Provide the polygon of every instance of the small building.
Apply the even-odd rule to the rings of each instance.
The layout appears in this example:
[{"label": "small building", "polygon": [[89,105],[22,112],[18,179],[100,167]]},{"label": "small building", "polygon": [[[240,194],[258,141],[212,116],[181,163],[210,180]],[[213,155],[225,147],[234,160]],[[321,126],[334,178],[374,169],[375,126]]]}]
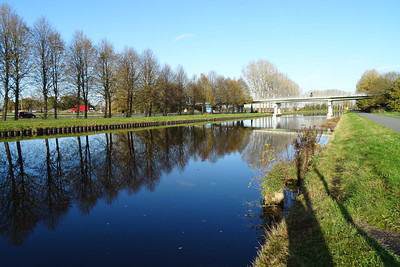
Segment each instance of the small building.
[{"label": "small building", "polygon": [[[87,113],[88,112],[94,112],[95,110],[93,106],[90,105],[86,106]],[[73,107],[68,109],[71,111],[75,113],[78,111],[78,105],[76,105]],[[79,112],[85,112],[85,105],[79,105]]]}]

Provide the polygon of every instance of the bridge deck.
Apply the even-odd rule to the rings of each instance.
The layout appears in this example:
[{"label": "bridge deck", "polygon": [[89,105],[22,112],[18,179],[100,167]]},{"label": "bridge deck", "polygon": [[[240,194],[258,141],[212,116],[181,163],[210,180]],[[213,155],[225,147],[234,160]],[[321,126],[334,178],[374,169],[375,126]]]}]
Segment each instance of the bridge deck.
[{"label": "bridge deck", "polygon": [[313,97],[305,97],[283,98],[277,98],[263,99],[253,100],[253,103],[280,103],[301,102],[312,102],[333,101],[343,101],[356,100],[367,99],[371,98],[371,96],[366,94],[353,94],[355,95],[341,96],[335,96]]}]

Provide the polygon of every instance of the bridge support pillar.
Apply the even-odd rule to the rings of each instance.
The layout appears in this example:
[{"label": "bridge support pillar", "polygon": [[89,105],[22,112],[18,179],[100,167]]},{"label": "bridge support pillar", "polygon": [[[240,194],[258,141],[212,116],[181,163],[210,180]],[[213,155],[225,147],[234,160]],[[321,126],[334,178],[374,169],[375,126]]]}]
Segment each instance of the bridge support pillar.
[{"label": "bridge support pillar", "polygon": [[332,118],[333,116],[333,112],[332,101],[330,100],[328,100],[328,111],[327,118]]},{"label": "bridge support pillar", "polygon": [[282,115],[281,112],[281,103],[273,103],[274,107],[274,111],[273,116],[278,116]]}]

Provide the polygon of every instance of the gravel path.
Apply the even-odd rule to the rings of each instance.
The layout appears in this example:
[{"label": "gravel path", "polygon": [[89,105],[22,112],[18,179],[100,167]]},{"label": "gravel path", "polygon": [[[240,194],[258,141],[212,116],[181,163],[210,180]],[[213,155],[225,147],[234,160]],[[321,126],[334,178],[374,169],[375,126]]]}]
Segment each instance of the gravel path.
[{"label": "gravel path", "polygon": [[398,133],[400,133],[400,118],[396,118],[387,116],[374,114],[368,113],[360,113],[362,112],[358,113],[358,114],[378,124],[391,129],[397,132]]}]

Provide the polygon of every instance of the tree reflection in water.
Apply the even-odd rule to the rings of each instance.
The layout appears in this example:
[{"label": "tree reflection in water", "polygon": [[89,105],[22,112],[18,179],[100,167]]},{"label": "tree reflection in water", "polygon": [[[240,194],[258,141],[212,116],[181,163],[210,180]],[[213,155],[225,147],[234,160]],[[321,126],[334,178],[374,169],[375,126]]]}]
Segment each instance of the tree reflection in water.
[{"label": "tree reflection in water", "polygon": [[168,128],[130,132],[64,138],[34,140],[19,142],[5,142],[0,150],[0,234],[8,239],[14,244],[21,244],[40,221],[51,229],[55,228],[71,206],[76,204],[84,214],[88,214],[101,198],[110,204],[116,199],[121,190],[126,190],[130,193],[136,193],[144,187],[151,191],[155,190],[161,176],[170,173],[174,168],[183,171],[190,159],[215,162],[226,154],[240,151],[242,159],[248,163],[254,163],[258,158],[264,145],[268,143],[276,147],[285,147],[291,143],[294,136],[263,134],[243,126],[243,121],[219,124]]}]

